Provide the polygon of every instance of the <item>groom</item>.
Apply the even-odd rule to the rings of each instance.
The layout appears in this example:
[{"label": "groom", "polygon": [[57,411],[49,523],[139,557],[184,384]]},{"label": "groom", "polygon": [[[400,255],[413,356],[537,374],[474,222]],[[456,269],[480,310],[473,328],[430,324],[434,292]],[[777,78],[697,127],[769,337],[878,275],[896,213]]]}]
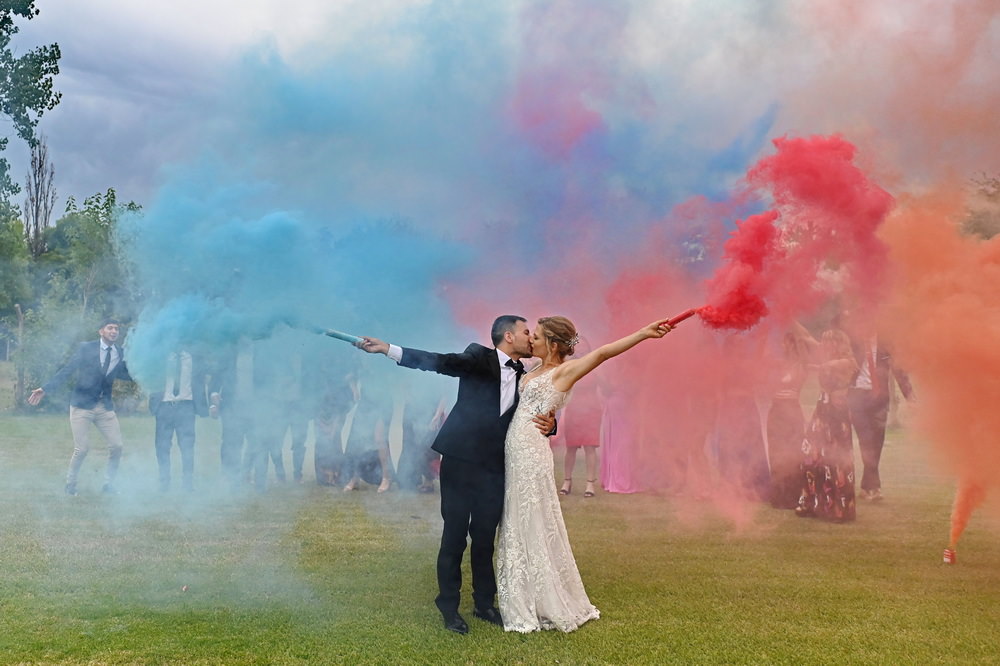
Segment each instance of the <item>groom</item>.
[{"label": "groom", "polygon": [[[372,337],[365,337],[356,346],[370,353],[383,353],[403,366],[458,377],[460,381],[457,401],[431,447],[442,455],[440,471],[441,511],[444,524],[437,564],[439,592],[435,602],[443,617],[446,629],[461,634],[468,633],[468,625],[458,612],[462,579],[461,564],[467,541],[471,536],[471,568],[475,617],[502,626],[502,620],[495,604],[497,588],[493,565],[494,543],[503,508],[504,488],[504,441],[517,401],[517,384],[524,370],[520,359],[532,357],[529,329],[523,316],[505,315],[494,320],[491,332],[493,349],[472,342],[463,353],[441,354],[394,346]],[[554,413],[534,418],[539,430],[547,434],[554,430]]]}]

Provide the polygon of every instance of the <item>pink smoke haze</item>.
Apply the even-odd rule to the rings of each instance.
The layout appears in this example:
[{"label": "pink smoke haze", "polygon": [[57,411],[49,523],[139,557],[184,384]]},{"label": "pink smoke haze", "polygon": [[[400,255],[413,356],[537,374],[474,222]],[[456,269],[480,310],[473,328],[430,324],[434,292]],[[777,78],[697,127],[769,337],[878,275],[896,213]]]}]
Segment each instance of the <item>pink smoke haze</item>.
[{"label": "pink smoke haze", "polygon": [[800,131],[843,132],[857,142],[862,141],[876,165],[879,181],[887,184],[891,175],[895,191],[941,183],[947,178],[997,170],[1000,146],[1000,75],[996,66],[997,30],[997,4],[995,0],[964,0],[960,2],[921,1],[889,5],[863,0],[805,3],[796,16],[812,41],[837,56],[823,60],[823,69],[789,100],[787,123]]},{"label": "pink smoke haze", "polygon": [[615,80],[605,61],[607,52],[618,40],[625,20],[621,10],[610,4],[591,0],[558,0],[531,5],[523,12],[522,21],[525,31],[522,47],[524,61],[531,64],[520,72],[510,103],[510,110],[517,127],[543,152],[553,159],[566,159],[579,143],[605,126],[603,115],[589,105],[607,96]]},{"label": "pink smoke haze", "polygon": [[[506,312],[528,315],[531,325],[539,315],[568,315],[594,346],[631,332],[664,314],[702,302],[697,314],[711,327],[730,330],[717,335],[702,327],[683,327],[660,342],[649,343],[600,369],[616,392],[608,413],[616,434],[605,455],[608,462],[606,485],[621,492],[664,487],[687,496],[704,498],[737,525],[749,524],[747,498],[753,494],[739,479],[719,478],[713,471],[712,436],[720,428],[762,429],[760,423],[729,424],[730,415],[719,412],[719,395],[753,395],[770,387],[771,360],[764,351],[771,331],[781,331],[792,320],[812,313],[835,292],[819,278],[824,270],[838,273],[837,292],[860,300],[875,299],[884,285],[886,250],[875,234],[893,203],[891,196],[869,180],[854,163],[854,147],[837,136],[775,140],[775,153],[759,161],[747,174],[747,182],[772,200],[774,208],[741,220],[722,247],[722,224],[747,202],[746,192],[735,193],[731,202],[714,203],[692,198],[653,225],[641,244],[599,245],[594,227],[602,221],[576,213],[576,200],[567,194],[564,209],[530,234],[546,248],[531,266],[516,262],[516,241],[499,233],[490,240],[500,261],[494,266],[478,266],[467,278],[444,287],[459,322],[471,328],[482,341],[492,317]],[[722,256],[717,273],[707,283],[689,272],[678,239],[681,231],[700,238],[706,258]],[[763,441],[750,440],[748,449],[763,448]]]},{"label": "pink smoke haze", "polygon": [[[964,243],[939,210],[921,225],[909,222],[913,208],[891,217],[896,200],[880,183],[902,193],[913,181],[925,186],[951,169],[979,169],[995,164],[1000,135],[996,110],[1000,86],[982,84],[995,78],[983,57],[989,36],[990,2],[974,1],[949,7],[944,19],[936,12],[906,9],[898,26],[876,4],[852,1],[811,6],[797,18],[817,43],[860,45],[840,58],[826,59],[783,105],[774,132],[799,134],[778,138],[722,203],[694,197],[627,229],[640,234],[608,234],[615,225],[614,208],[637,210],[625,189],[611,207],[603,189],[617,174],[600,151],[591,151],[621,119],[604,114],[632,92],[617,90],[615,55],[623,40],[622,18],[597,2],[550,2],[525,9],[524,65],[515,78],[505,108],[513,130],[534,145],[540,157],[565,169],[564,191],[547,192],[537,220],[491,221],[468,240],[498,259],[441,286],[459,325],[482,342],[494,315],[517,312],[530,318],[561,313],[571,318],[593,347],[627,333],[650,321],[695,306],[705,326],[683,325],[661,341],[648,343],[597,370],[615,390],[608,406],[617,436],[603,457],[625,461],[605,471],[605,484],[621,492],[661,488],[703,501],[684,515],[695,516],[708,504],[741,525],[749,524],[745,488],[714,473],[711,441],[722,420],[715,400],[722,391],[756,394],[765,405],[772,382],[768,339],[835,300],[869,312],[881,310],[903,365],[912,371],[917,385],[921,426],[959,476],[978,484],[977,467],[999,472],[983,434],[1000,432],[998,423],[976,429],[998,397],[980,383],[998,375],[993,347],[1000,336],[989,314],[992,301],[975,291],[998,282],[985,256],[942,264],[939,256],[914,261],[906,247],[912,242],[936,253],[935,234],[945,234],[950,243]],[[927,293],[938,269],[958,269],[964,260],[968,278],[947,289],[951,302],[940,305]],[[702,249],[698,271],[680,249],[695,236]],[[974,335],[980,329],[983,338],[971,346],[948,342],[953,335]],[[971,300],[977,306],[959,314],[947,309]],[[742,218],[727,237],[723,227],[736,217]],[[609,45],[604,56],[584,43]],[[957,40],[931,38],[942,31]],[[752,197],[761,202],[747,213]]]}]

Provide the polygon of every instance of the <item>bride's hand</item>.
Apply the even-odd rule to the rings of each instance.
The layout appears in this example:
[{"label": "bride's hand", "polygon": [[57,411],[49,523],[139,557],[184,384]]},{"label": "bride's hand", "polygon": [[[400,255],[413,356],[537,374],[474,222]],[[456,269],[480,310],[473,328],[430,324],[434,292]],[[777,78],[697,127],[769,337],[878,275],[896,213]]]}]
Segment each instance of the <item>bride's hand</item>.
[{"label": "bride's hand", "polygon": [[668,319],[653,322],[639,331],[647,338],[661,338],[674,329],[668,323]]}]

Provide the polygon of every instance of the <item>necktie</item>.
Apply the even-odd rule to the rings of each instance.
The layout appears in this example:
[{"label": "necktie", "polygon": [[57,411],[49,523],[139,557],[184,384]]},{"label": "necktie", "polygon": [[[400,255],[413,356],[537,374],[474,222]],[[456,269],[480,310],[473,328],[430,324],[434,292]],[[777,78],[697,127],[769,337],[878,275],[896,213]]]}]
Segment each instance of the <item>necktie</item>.
[{"label": "necktie", "polygon": [[523,363],[519,360],[508,359],[505,365],[514,369],[519,379],[519,377],[525,372],[524,368]]},{"label": "necktie", "polygon": [[104,375],[107,375],[109,370],[112,352],[112,347],[105,347],[105,354],[103,363],[102,368]]},{"label": "necktie", "polygon": [[180,392],[182,355],[178,352],[175,356],[175,362],[173,382],[173,394],[176,398]]}]

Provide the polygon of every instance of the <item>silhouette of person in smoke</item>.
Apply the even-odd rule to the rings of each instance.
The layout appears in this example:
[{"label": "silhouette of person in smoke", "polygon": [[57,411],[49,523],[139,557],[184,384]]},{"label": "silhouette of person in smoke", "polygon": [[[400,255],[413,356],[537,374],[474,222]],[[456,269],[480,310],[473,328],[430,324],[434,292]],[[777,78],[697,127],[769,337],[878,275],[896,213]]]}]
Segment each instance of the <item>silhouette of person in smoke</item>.
[{"label": "silhouette of person in smoke", "polygon": [[[493,559],[496,534],[503,507],[504,485],[504,441],[517,399],[517,383],[524,369],[519,360],[532,357],[530,334],[524,317],[505,314],[495,320],[491,329],[492,349],[472,342],[462,353],[442,354],[395,346],[366,336],[357,346],[367,352],[384,354],[400,365],[459,378],[458,399],[431,447],[442,455],[440,471],[441,510],[444,525],[437,563],[439,593],[435,602],[449,631],[466,634],[469,626],[458,612],[462,580],[461,565],[468,538],[471,538],[471,561],[474,615],[497,626],[503,623],[495,604],[497,590]],[[536,424],[543,433],[552,433],[555,423],[554,413],[536,417]]]},{"label": "silhouette of person in smoke", "polygon": [[575,387],[573,404],[565,408],[561,416],[562,426],[562,436],[566,448],[563,467],[564,479],[558,494],[568,496],[572,491],[574,470],[578,452],[583,448],[585,457],[586,484],[583,494],[585,498],[595,497],[598,479],[597,450],[601,443],[604,407],[599,378],[595,377],[587,381],[579,382]]},{"label": "silhouette of person in smoke", "polygon": [[343,490],[348,491],[356,490],[361,479],[373,483],[379,478],[378,494],[390,490],[392,477],[388,443],[388,429],[392,414],[392,401],[376,391],[362,391],[361,383],[356,377],[352,384],[355,400],[353,416],[345,452],[349,480]]},{"label": "silhouette of person in smoke", "polygon": [[[244,477],[249,478],[258,465],[262,452],[259,448],[255,426],[256,402],[254,374],[255,369],[253,341],[246,337],[240,337],[234,348],[228,352],[212,374],[210,389],[210,405],[222,421],[222,436],[220,450],[222,472],[232,490],[239,489]],[[260,492],[264,492],[267,461],[265,457],[263,469],[264,474],[257,477],[255,487]]]},{"label": "silhouette of person in smoke", "polygon": [[120,322],[112,318],[105,318],[98,329],[100,340],[81,343],[72,357],[46,384],[33,390],[28,399],[29,405],[36,406],[48,394],[59,388],[71,379],[75,379],[70,404],[70,422],[74,443],[74,448],[66,478],[65,493],[72,496],[77,495],[77,481],[80,468],[89,450],[90,425],[95,426],[108,443],[108,460],[102,493],[117,494],[114,484],[123,448],[122,437],[112,398],[113,383],[117,380],[132,381],[125,362],[121,346],[116,343],[120,333]]},{"label": "silhouette of person in smoke", "polygon": [[889,346],[876,333],[870,321],[846,311],[840,315],[834,325],[845,331],[851,339],[851,346],[859,371],[847,394],[851,420],[856,434],[863,464],[863,472],[861,480],[861,498],[872,501],[880,501],[882,497],[879,468],[881,456],[884,445],[890,401],[890,375],[894,378],[906,400],[915,400],[915,393],[906,373],[895,366]]},{"label": "silhouette of person in smoke", "polygon": [[760,355],[754,339],[731,334],[724,337],[723,352],[728,362],[726,366],[727,373],[722,381],[717,416],[716,435],[717,457],[721,485],[729,492],[749,500],[766,501],[770,496],[770,476],[759,412],[757,408],[754,392],[758,384],[755,370]]},{"label": "silhouette of person in smoke", "polygon": [[207,393],[207,372],[200,358],[183,347],[169,354],[165,364],[166,376],[162,390],[149,394],[149,408],[155,419],[154,447],[158,465],[160,492],[169,490],[171,473],[170,454],[175,433],[182,460],[182,483],[186,491],[193,491],[194,452],[196,436],[195,422],[197,416],[209,416]]},{"label": "silhouette of person in smoke", "polygon": [[285,434],[290,431],[291,441],[293,479],[299,483],[302,478],[310,413],[304,388],[304,377],[307,364],[302,354],[293,343],[292,338],[279,335],[289,329],[274,331],[271,338],[254,342],[254,367],[253,371],[255,415],[253,458],[250,464],[253,474],[262,482],[267,475],[269,462],[274,466],[276,482],[286,482],[286,473],[283,456]]},{"label": "silhouette of person in smoke", "polygon": [[342,440],[343,432],[348,414],[356,402],[354,387],[356,370],[352,366],[346,373],[338,364],[326,363],[318,387],[319,399],[314,418],[315,431],[314,454],[314,465],[317,484],[327,486],[337,485],[346,471],[345,467],[344,444]]},{"label": "silhouette of person in smoke", "polygon": [[825,331],[818,344],[802,327],[802,337],[812,349],[819,349],[820,361],[815,367],[822,391],[805,433],[802,447],[805,458],[803,464],[803,487],[796,512],[799,517],[813,516],[836,522],[852,522],[856,516],[853,451],[847,393],[858,369],[852,353],[848,337],[843,331],[832,329]]},{"label": "silhouette of person in smoke", "polygon": [[808,375],[809,351],[805,341],[794,331],[788,331],[782,337],[782,355],[773,365],[776,376],[776,383],[766,420],[768,456],[771,473],[771,506],[781,509],[796,509],[801,492],[801,480],[802,444],[805,428],[805,419],[800,400],[801,389]]},{"label": "silhouette of person in smoke", "polygon": [[447,417],[446,407],[443,399],[432,411],[429,404],[418,397],[404,405],[402,424],[402,448],[396,474],[396,479],[401,488],[425,493],[434,492],[434,484],[440,459],[440,455],[431,449],[435,437]]}]

